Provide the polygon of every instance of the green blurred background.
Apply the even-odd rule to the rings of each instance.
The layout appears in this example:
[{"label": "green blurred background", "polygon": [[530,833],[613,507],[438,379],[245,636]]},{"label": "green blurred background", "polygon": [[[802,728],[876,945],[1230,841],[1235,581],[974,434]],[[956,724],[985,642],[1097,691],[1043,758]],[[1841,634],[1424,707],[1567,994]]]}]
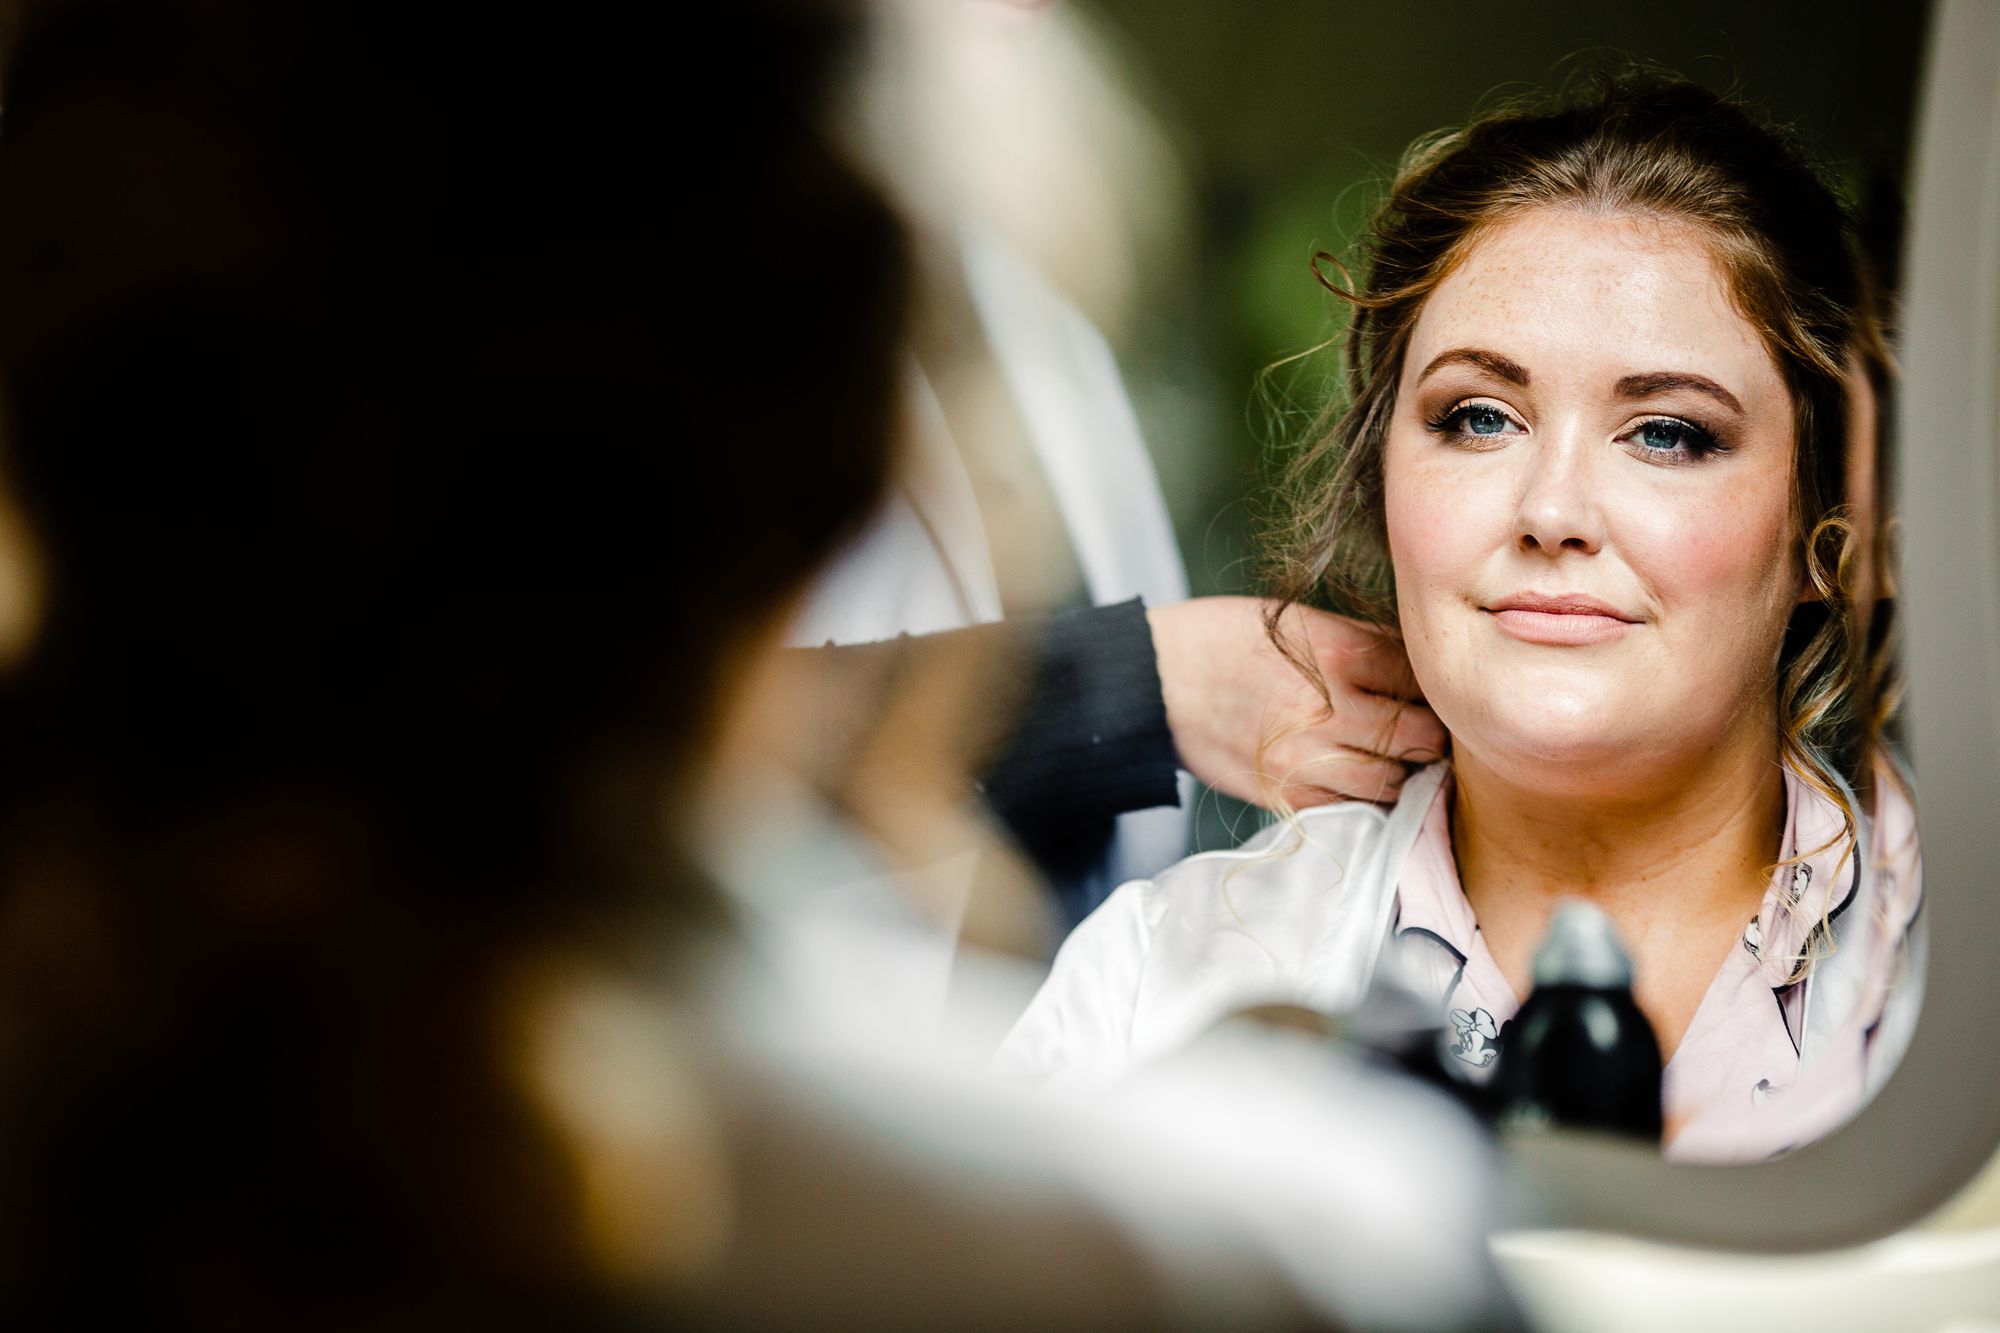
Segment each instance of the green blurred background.
[{"label": "green blurred background", "polygon": [[1704,0],[1649,5],[1560,0],[1442,0],[1365,4],[1324,0],[1076,0],[1079,13],[1123,61],[1130,90],[1157,117],[1178,154],[1191,191],[1184,239],[1174,260],[1144,275],[1133,317],[1117,340],[1138,410],[1163,476],[1196,593],[1251,591],[1249,521],[1271,453],[1299,424],[1271,420],[1273,402],[1308,411],[1323,394],[1331,356],[1311,357],[1255,390],[1261,371],[1329,336],[1335,312],[1306,267],[1315,249],[1345,252],[1403,150],[1417,135],[1462,122],[1493,102],[1629,58],[1657,64],[1738,96],[1799,129],[1846,184],[1850,200],[1863,214],[1864,242],[1893,268],[1925,5]]}]

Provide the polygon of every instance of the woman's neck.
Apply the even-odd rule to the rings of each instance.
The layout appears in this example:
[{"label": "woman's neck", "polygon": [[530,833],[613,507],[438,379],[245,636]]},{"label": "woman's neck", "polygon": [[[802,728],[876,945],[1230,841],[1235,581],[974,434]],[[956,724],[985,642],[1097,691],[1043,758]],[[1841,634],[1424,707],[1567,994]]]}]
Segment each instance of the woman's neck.
[{"label": "woman's neck", "polygon": [[1650,764],[1644,779],[1623,785],[1561,786],[1512,780],[1504,770],[1462,750],[1456,757],[1452,834],[1462,884],[1491,954],[1519,996],[1529,991],[1533,953],[1559,899],[1584,896],[1610,915],[1635,962],[1635,997],[1653,1021],[1665,1054],[1671,1054],[1720,963],[1762,901],[1785,821],[1785,792],[1772,729],[1745,729],[1745,735],[1680,765]]}]

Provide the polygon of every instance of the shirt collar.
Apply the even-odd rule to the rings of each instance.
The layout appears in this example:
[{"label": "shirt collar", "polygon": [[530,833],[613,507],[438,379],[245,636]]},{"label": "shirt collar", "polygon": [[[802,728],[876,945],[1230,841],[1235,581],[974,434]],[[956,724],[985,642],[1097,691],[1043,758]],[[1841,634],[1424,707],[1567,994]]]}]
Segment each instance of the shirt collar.
[{"label": "shirt collar", "polygon": [[1461,885],[1451,841],[1449,821],[1454,784],[1447,764],[1444,778],[1429,794],[1430,804],[1419,833],[1398,876],[1398,936],[1414,932],[1425,934],[1456,953],[1462,963],[1470,954],[1477,923]]},{"label": "shirt collar", "polygon": [[1858,888],[1860,865],[1847,816],[1837,802],[1785,769],[1787,812],[1779,862],[1756,917],[1756,956],[1767,982],[1776,988],[1798,981],[1803,963],[1813,953],[1815,936],[1850,903]]},{"label": "shirt collar", "polygon": [[[1806,955],[1815,930],[1846,907],[1857,888],[1857,860],[1840,805],[1785,769],[1786,815],[1779,860],[1756,917],[1757,947],[1751,950],[1774,988],[1795,982],[1799,959]],[[1397,935],[1423,933],[1457,954],[1461,962],[1471,954],[1478,925],[1458,874],[1449,830],[1453,780],[1448,772],[1432,793],[1422,827],[1398,878]]]}]

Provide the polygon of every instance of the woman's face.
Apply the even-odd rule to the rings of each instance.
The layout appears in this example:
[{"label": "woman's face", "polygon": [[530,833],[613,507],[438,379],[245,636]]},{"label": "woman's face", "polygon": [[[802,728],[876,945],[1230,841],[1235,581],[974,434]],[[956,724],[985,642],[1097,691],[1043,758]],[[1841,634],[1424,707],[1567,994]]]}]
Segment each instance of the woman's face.
[{"label": "woman's face", "polygon": [[1731,303],[1723,275],[1693,232],[1678,223],[1544,208],[1516,216],[1485,235],[1424,304],[1408,347],[1385,452],[1386,518],[1405,645],[1427,699],[1452,733],[1456,751],[1497,769],[1605,791],[1673,771],[1722,747],[1772,744],[1774,674],[1786,621],[1803,588],[1789,501],[1794,454],[1792,404],[1771,355]]}]

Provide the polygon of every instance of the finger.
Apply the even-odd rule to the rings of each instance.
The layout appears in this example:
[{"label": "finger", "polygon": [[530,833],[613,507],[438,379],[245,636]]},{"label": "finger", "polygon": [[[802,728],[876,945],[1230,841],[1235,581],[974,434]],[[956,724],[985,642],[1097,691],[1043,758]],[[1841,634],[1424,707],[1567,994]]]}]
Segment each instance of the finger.
[{"label": "finger", "polygon": [[1292,739],[1304,745],[1320,744],[1360,751],[1404,763],[1428,763],[1444,757],[1448,745],[1446,730],[1426,705],[1370,693],[1350,692],[1337,700],[1330,715]]},{"label": "finger", "polygon": [[1344,799],[1386,804],[1396,799],[1409,772],[1406,766],[1376,755],[1344,749],[1326,749],[1273,775],[1280,794],[1293,809],[1304,809]]},{"label": "finger", "polygon": [[1402,640],[1390,631],[1329,613],[1311,611],[1307,630],[1314,657],[1331,686],[1344,683],[1351,688],[1386,696],[1422,701],[1422,690],[1413,673]]}]

